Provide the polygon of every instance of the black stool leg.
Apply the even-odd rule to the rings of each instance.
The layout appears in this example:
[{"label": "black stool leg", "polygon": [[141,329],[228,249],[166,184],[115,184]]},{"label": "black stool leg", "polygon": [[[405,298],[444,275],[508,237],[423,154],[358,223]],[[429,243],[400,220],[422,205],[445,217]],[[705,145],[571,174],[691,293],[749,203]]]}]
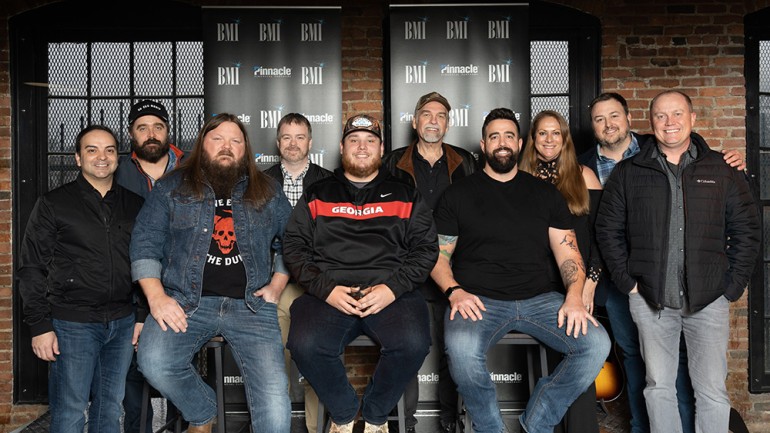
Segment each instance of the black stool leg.
[{"label": "black stool leg", "polygon": [[214,347],[215,358],[216,380],[217,411],[217,429],[218,433],[226,433],[225,418],[224,395],[224,391],[223,384],[224,380],[223,373],[223,346]]},{"label": "black stool leg", "polygon": [[141,404],[140,421],[140,433],[154,433],[152,432],[146,432],[146,422],[148,414],[147,406],[149,401],[149,384],[145,381],[143,388]]}]

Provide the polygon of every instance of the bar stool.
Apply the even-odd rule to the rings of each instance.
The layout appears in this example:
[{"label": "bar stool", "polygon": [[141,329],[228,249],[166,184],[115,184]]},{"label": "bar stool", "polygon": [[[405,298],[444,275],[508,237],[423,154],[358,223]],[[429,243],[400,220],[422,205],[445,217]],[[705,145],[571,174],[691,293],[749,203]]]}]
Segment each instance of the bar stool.
[{"label": "bar stool", "polygon": [[[539,348],[540,373],[540,377],[548,376],[548,369],[545,346],[535,339],[527,334],[514,332],[504,335],[495,345],[525,345],[527,356],[528,381],[530,396],[534,389],[536,381],[535,376],[534,351],[536,347]],[[461,423],[457,422],[457,428],[456,433],[473,433],[470,414],[464,408],[462,396],[458,394],[458,414],[457,419],[464,419],[464,431]]]},{"label": "bar stool", "polygon": [[[396,406],[397,412],[395,416],[392,415],[388,417],[388,421],[397,421],[398,425],[399,433],[406,433],[404,397],[403,392]],[[325,409],[323,402],[319,399],[317,412],[318,418],[317,432],[321,433],[325,432],[330,419]],[[348,347],[354,346],[359,347],[375,347],[380,346],[367,335],[361,335],[348,344]]]},{"label": "bar stool", "polygon": [[[223,349],[227,343],[221,336],[217,336],[208,341],[202,348],[202,350],[213,350],[215,365],[215,387],[217,403],[217,433],[226,433],[225,409],[224,404]],[[150,398],[151,390],[149,383],[145,381],[142,399],[142,406],[140,428],[140,433],[146,433],[147,407]],[[177,412],[176,416],[172,420],[168,422],[160,429],[155,433],[160,433],[173,424],[175,433],[181,433],[181,428],[182,420],[181,413]]]}]

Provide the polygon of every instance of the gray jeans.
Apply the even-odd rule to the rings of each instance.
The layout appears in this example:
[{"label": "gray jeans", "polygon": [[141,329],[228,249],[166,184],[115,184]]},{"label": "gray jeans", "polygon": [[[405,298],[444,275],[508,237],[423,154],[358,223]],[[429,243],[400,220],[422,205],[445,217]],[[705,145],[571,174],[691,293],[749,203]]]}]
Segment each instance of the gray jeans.
[{"label": "gray jeans", "polygon": [[681,310],[666,308],[660,311],[651,308],[640,294],[630,294],[629,304],[632,317],[638,328],[641,352],[646,365],[646,387],[644,391],[651,427],[651,433],[682,433],[677,402],[676,385],[680,335],[684,335],[688,356],[688,365],[695,396],[696,413],[695,417],[696,431],[700,433],[723,433],[728,431],[730,404],[725,382],[727,374],[726,352],[729,335],[729,301],[722,296],[698,312],[692,314],[686,304]]}]

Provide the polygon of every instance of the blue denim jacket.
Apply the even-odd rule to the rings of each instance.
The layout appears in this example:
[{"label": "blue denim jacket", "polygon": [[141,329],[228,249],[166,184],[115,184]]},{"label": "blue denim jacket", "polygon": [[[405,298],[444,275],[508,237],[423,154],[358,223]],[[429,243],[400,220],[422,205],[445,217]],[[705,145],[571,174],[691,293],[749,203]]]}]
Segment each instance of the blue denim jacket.
[{"label": "blue denim jacket", "polygon": [[[181,172],[173,172],[157,182],[147,199],[135,222],[130,247],[131,273],[134,281],[146,278],[160,278],[167,295],[174,298],[188,315],[197,309],[201,295],[203,272],[214,226],[215,198],[212,188],[207,188],[203,200],[176,191],[182,180]],[[247,306],[256,311],[262,302],[262,298],[252,296],[254,292],[270,282],[273,273],[272,258],[275,250],[276,272],[288,273],[283,266],[281,242],[286,224],[292,209],[280,186],[275,186],[275,195],[259,212],[242,200],[247,181],[244,176],[233,188],[232,207],[235,232],[247,277],[245,296]]]}]

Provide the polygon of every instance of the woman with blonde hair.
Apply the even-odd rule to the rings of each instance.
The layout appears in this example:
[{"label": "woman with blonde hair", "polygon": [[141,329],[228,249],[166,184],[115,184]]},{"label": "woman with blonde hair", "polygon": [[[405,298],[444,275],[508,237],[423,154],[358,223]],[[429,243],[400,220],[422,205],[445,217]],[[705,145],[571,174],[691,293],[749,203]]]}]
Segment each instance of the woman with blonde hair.
[{"label": "woman with blonde hair", "polygon": [[[522,152],[518,168],[555,185],[565,199],[572,215],[579,250],[586,265],[586,281],[583,289],[582,300],[589,313],[593,314],[594,306],[594,294],[601,271],[601,261],[595,241],[593,227],[602,187],[600,181],[592,170],[578,163],[575,147],[571,137],[568,123],[561,114],[551,110],[541,112],[534,117],[529,132],[526,146]],[[565,415],[566,433],[598,433],[599,429],[595,413],[596,389],[592,384],[571,406]],[[554,279],[558,278],[559,272],[555,269]]]}]

